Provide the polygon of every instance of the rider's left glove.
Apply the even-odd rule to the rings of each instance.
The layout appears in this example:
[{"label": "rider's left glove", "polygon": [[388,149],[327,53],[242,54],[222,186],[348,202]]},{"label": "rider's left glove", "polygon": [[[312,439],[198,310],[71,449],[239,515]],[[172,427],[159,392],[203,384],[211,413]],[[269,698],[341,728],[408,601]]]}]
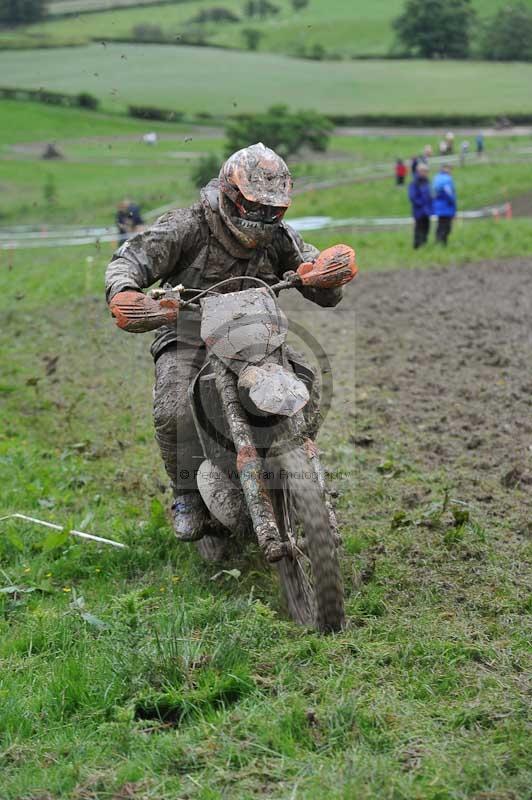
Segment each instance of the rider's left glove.
[{"label": "rider's left glove", "polygon": [[126,290],[116,294],[109,303],[109,307],[118,327],[128,332],[136,333],[150,331],[165,325],[174,324],[177,319],[179,311],[179,301],[173,298],[164,298],[158,301],[140,291]]}]

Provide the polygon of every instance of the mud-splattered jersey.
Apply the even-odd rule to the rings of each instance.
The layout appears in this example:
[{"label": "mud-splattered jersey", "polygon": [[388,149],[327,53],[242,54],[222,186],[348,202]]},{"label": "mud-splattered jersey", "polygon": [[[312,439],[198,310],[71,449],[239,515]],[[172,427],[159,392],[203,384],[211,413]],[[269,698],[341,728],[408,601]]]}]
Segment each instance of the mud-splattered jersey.
[{"label": "mud-splattered jersey", "polygon": [[[238,243],[225,226],[218,212],[218,181],[213,181],[201,192],[201,201],[191,207],[169,211],[157,220],[155,224],[126,241],[114,254],[106,272],[106,297],[108,302],[115,294],[126,289],[143,290],[157,283],[182,284],[187,288],[205,289],[226,278],[254,275],[271,285],[279,281],[286,270],[295,270],[302,262],[315,259],[319,251],[311,245],[304,242],[296,232],[284,223],[278,225],[268,246],[260,249],[249,249]],[[165,326],[157,331],[151,350],[155,359],[167,346],[178,341],[195,346],[202,344],[199,334],[200,316],[192,310],[182,310],[176,326]],[[308,299],[322,306],[335,306],[342,298],[342,289],[325,289],[300,288],[301,293]],[[236,282],[225,287],[221,291],[235,291],[242,287]]]}]

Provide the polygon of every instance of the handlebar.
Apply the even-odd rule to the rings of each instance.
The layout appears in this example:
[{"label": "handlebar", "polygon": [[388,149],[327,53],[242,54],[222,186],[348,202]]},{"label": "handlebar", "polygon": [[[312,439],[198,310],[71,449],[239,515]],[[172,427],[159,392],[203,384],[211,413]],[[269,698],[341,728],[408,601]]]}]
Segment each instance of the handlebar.
[{"label": "handlebar", "polygon": [[[217,289],[226,284],[238,281],[250,281],[259,284],[274,296],[276,292],[296,286],[301,285],[301,281],[296,272],[284,274],[289,277],[272,286],[256,276],[237,276],[225,279],[204,290],[186,288],[181,284],[175,287],[160,287],[153,289],[148,292],[149,296],[156,300],[167,298],[172,298],[178,300],[181,308],[200,308],[198,301],[201,297],[211,293],[215,294]],[[181,294],[195,292],[195,297],[189,300],[182,300]]]}]

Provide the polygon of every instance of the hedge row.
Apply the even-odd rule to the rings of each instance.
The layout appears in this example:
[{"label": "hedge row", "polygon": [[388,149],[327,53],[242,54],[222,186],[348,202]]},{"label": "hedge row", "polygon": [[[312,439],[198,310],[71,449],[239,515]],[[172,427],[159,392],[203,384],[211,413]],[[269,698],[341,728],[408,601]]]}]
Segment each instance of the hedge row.
[{"label": "hedge row", "polygon": [[184,116],[184,112],[180,111],[174,111],[155,107],[143,106],[128,106],[128,115],[134,117],[149,120],[153,120],[169,122],[179,122],[183,120]]},{"label": "hedge row", "polygon": [[120,11],[135,8],[148,8],[155,5],[170,5],[188,2],[191,0],[156,0],[156,2],[147,2],[131,0],[131,2],[126,4],[113,4],[102,7],[97,7],[68,11],[59,11],[56,13],[48,13],[48,19],[53,21],[71,17],[77,17],[84,15],[96,14],[111,11]]},{"label": "hedge row", "polygon": [[[106,36],[104,40],[106,44],[127,44],[144,45],[148,44],[172,46],[179,46],[202,47],[219,50],[233,50],[236,48],[221,44],[214,45],[196,35],[183,33],[178,37],[162,38],[155,36]],[[103,37],[90,37],[90,41],[101,43]]]},{"label": "hedge row", "polygon": [[41,89],[36,90],[11,87],[0,87],[0,99],[9,99],[40,102],[53,105],[57,105],[71,107],[79,107],[90,110],[96,110],[99,105],[99,100],[94,96],[87,92],[83,92],[73,95]]},{"label": "hedge row", "polygon": [[483,125],[495,126],[501,123],[515,125],[532,123],[532,112],[514,112],[512,113],[495,115],[491,114],[459,113],[451,114],[442,113],[394,114],[382,113],[351,115],[327,115],[333,124],[340,126],[367,126],[428,127],[472,126]]},{"label": "hedge row", "polygon": [[[481,126],[503,124],[509,125],[532,124],[532,112],[515,112],[504,115],[498,115],[463,113],[448,114],[442,113],[400,114],[389,114],[327,115],[328,119],[336,126],[367,126],[384,127],[388,126],[407,127],[425,127]],[[100,101],[92,94],[85,92],[73,95],[40,89],[36,90],[11,87],[0,87],[0,99],[10,99],[42,102],[48,104],[97,110]],[[130,116],[143,119],[170,122],[179,122],[185,120],[185,112],[156,107],[131,105],[127,108]],[[210,121],[214,124],[223,124],[230,119],[204,112],[199,112],[186,118],[190,121],[192,117],[199,121]]]}]

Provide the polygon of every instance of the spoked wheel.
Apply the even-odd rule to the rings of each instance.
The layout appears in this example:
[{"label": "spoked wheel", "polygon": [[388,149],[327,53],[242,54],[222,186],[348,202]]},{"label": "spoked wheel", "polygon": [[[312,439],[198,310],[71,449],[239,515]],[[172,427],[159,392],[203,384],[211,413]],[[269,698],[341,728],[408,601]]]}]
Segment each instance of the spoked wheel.
[{"label": "spoked wheel", "polygon": [[301,625],[315,628],[321,632],[333,632],[341,629],[344,622],[343,587],[338,560],[335,539],[330,527],[329,518],[323,495],[313,468],[303,449],[297,448],[280,454],[269,460],[267,469],[272,473],[271,490],[275,514],[282,539],[290,543],[292,555],[276,563],[277,568],[291,617]]}]

